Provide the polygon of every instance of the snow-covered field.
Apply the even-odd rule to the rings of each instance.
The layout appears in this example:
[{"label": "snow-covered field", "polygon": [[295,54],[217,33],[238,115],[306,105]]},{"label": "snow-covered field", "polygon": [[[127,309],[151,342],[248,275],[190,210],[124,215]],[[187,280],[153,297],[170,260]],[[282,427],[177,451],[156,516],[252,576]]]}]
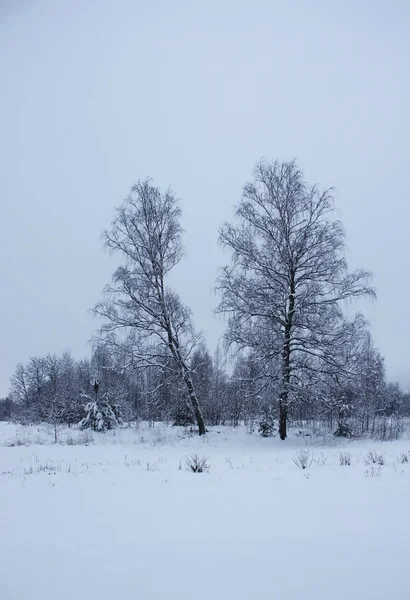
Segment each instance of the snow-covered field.
[{"label": "snow-covered field", "polygon": [[[239,429],[215,428],[204,438],[185,437],[180,430],[164,426],[123,429],[105,434],[92,434],[92,440],[76,430],[60,433],[63,444],[52,445],[53,434],[40,427],[24,428],[0,422],[0,600],[62,600],[241,599],[316,600],[410,599],[410,454],[410,439],[395,442],[345,441],[332,445],[302,437],[291,437],[284,443]],[[209,472],[194,474],[186,469],[185,459],[195,453],[208,458]],[[310,467],[302,471],[293,461],[308,446]],[[340,452],[351,453],[351,465],[339,466]],[[375,464],[369,461],[368,451],[374,451]]]}]

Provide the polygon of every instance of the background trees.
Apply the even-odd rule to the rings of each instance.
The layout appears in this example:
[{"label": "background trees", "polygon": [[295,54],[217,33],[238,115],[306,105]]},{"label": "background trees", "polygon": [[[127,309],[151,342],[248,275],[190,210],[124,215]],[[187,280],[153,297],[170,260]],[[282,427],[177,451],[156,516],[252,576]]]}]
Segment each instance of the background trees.
[{"label": "background trees", "polygon": [[5,398],[0,399],[0,421],[7,421],[11,419],[13,414],[13,403],[11,399],[12,398],[7,397]]},{"label": "background trees", "polygon": [[[0,402],[0,420],[14,420],[27,424],[48,421],[58,441],[61,427],[76,425],[90,413],[88,403],[96,401],[93,381],[98,380],[98,397],[102,402],[104,411],[111,415],[110,406],[115,408],[115,416],[121,417],[124,425],[143,419],[151,422],[160,421],[192,427],[194,418],[186,403],[186,388],[177,370],[174,377],[161,368],[125,370],[116,363],[105,348],[97,348],[90,359],[75,361],[67,352],[60,356],[33,357],[26,365],[19,365],[13,377],[19,384],[10,397]],[[370,335],[366,335],[361,342],[360,352],[355,368],[345,375],[322,375],[313,386],[309,371],[303,372],[306,382],[300,381],[292,390],[293,395],[288,417],[292,426],[307,431],[334,431],[341,425],[356,435],[369,435],[382,439],[396,438],[402,429],[402,416],[410,416],[409,397],[397,385],[386,381],[382,358],[373,345]],[[203,398],[203,411],[210,426],[224,425],[235,426],[245,424],[250,433],[260,430],[272,432],[271,426],[277,407],[271,400],[280,394],[280,380],[272,374],[267,374],[265,367],[252,352],[239,353],[229,370],[225,354],[220,347],[213,357],[203,344],[194,353],[191,366],[194,382]],[[27,374],[33,365],[45,364],[42,394],[37,395],[37,378],[30,379],[23,394],[19,396],[22,373]],[[110,428],[120,422],[117,418],[106,423]],[[29,405],[25,401],[26,395],[34,400]],[[94,426],[91,418],[89,425]]]}]

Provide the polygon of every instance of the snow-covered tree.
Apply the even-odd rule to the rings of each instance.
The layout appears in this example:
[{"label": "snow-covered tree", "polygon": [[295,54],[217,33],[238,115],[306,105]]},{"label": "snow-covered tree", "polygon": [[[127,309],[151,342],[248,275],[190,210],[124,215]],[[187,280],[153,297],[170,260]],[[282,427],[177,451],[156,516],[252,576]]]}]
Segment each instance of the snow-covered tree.
[{"label": "snow-covered tree", "polygon": [[99,396],[99,382],[96,378],[92,383],[94,394],[94,398],[88,397],[88,401],[85,406],[86,415],[79,423],[79,429],[92,429],[101,432],[115,428],[122,423],[122,419],[118,405],[114,403],[109,391]]},{"label": "snow-covered tree", "polygon": [[185,388],[190,408],[197,423],[200,435],[205,433],[205,423],[195,389],[190,367],[191,352],[201,337],[194,333],[190,311],[182,302],[178,295],[166,285],[167,276],[182,258],[183,250],[181,240],[180,210],[177,200],[171,192],[162,193],[148,179],[133,186],[130,195],[118,209],[110,230],[104,234],[106,248],[124,258],[124,264],[115,271],[111,285],[106,288],[105,300],[95,305],[95,313],[105,319],[98,341],[108,347],[113,356],[119,354],[127,356],[127,366],[137,368],[161,368],[168,371],[173,378],[176,368]]},{"label": "snow-covered tree", "polygon": [[295,162],[269,163],[263,161],[256,165],[253,181],[245,185],[236,213],[239,224],[225,224],[220,233],[221,243],[232,252],[232,264],[224,268],[217,284],[222,295],[219,311],[229,316],[226,340],[240,348],[251,348],[266,368],[279,366],[279,430],[281,439],[286,439],[288,411],[293,399],[293,392],[302,373],[314,370],[315,376],[345,371],[351,357],[345,348],[354,349],[354,341],[365,322],[360,314],[350,321],[343,312],[343,301],[367,295],[375,295],[369,285],[370,273],[362,270],[348,272],[345,256],[344,230],[340,222],[332,218],[333,201],[330,190],[321,191],[315,186],[308,186]]}]

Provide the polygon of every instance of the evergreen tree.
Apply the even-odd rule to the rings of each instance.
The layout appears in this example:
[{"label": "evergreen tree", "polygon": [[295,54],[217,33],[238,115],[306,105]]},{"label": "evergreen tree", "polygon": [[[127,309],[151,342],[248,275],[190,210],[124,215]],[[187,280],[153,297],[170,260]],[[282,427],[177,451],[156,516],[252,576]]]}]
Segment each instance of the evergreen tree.
[{"label": "evergreen tree", "polygon": [[95,431],[104,431],[112,429],[122,423],[120,410],[118,405],[114,403],[112,398],[109,392],[104,393],[102,396],[98,397],[99,383],[96,378],[92,383],[95,398],[90,400],[85,406],[86,416],[80,421],[79,426],[80,429],[92,429]]}]

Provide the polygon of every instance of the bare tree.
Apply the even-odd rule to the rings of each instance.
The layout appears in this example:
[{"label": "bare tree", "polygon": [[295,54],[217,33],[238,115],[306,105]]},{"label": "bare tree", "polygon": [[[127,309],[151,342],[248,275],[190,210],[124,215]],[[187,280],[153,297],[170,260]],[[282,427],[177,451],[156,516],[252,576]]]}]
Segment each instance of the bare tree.
[{"label": "bare tree", "polygon": [[27,411],[31,408],[31,404],[30,384],[27,369],[23,364],[19,363],[16,367],[15,371],[11,377],[10,384],[10,390],[13,401],[17,404],[21,406]]},{"label": "bare tree", "polygon": [[59,433],[63,427],[64,423],[64,406],[61,391],[62,384],[61,361],[55,354],[48,354],[43,361],[43,367],[46,384],[44,386],[43,401],[41,408],[41,417],[52,426],[52,430],[54,435],[54,443],[58,442]]},{"label": "bare tree", "polygon": [[112,285],[105,287],[106,299],[96,305],[94,311],[107,321],[101,329],[98,341],[107,345],[112,353],[128,357],[128,366],[141,367],[154,367],[169,371],[170,376],[174,376],[175,366],[186,388],[190,407],[197,422],[200,436],[206,431],[202,413],[194,387],[190,367],[191,352],[201,337],[194,332],[190,311],[181,301],[178,295],[166,287],[165,278],[180,260],[183,253],[181,241],[180,209],[177,200],[171,192],[161,193],[148,179],[133,186],[130,195],[118,209],[110,231],[104,232],[105,246],[111,251],[119,254],[126,262],[113,273]]},{"label": "bare tree", "polygon": [[354,390],[357,396],[356,404],[356,408],[361,421],[361,433],[367,432],[368,434],[372,420],[374,430],[374,421],[383,398],[386,386],[385,375],[384,359],[374,346],[370,333],[368,333],[363,340],[358,362],[357,367],[358,371],[357,382]]},{"label": "bare tree", "polygon": [[31,357],[27,365],[18,364],[15,372],[11,378],[11,391],[12,399],[21,407],[21,413],[25,420],[30,421],[37,421],[41,418],[41,414],[44,398],[44,389],[46,385],[45,368],[45,361],[43,358]]},{"label": "bare tree", "polygon": [[48,402],[46,411],[44,413],[44,419],[47,423],[51,425],[52,430],[54,437],[54,443],[58,442],[59,435],[64,427],[64,406],[62,400],[60,396],[56,394],[50,397]]},{"label": "bare tree", "polygon": [[346,368],[356,348],[354,341],[358,331],[363,330],[364,320],[360,314],[350,321],[343,313],[343,301],[375,293],[368,285],[371,275],[366,271],[348,272],[345,256],[344,231],[340,222],[332,219],[333,204],[331,190],[321,191],[315,186],[309,188],[295,162],[269,163],[262,161],[255,168],[254,181],[245,185],[242,198],[236,210],[240,225],[225,224],[220,231],[220,242],[232,251],[232,265],[224,268],[218,282],[222,297],[218,310],[230,316],[226,340],[240,349],[250,347],[265,365],[279,373],[279,430],[281,439],[286,439],[288,410],[301,372],[313,372],[312,382],[321,373],[335,373]]}]

